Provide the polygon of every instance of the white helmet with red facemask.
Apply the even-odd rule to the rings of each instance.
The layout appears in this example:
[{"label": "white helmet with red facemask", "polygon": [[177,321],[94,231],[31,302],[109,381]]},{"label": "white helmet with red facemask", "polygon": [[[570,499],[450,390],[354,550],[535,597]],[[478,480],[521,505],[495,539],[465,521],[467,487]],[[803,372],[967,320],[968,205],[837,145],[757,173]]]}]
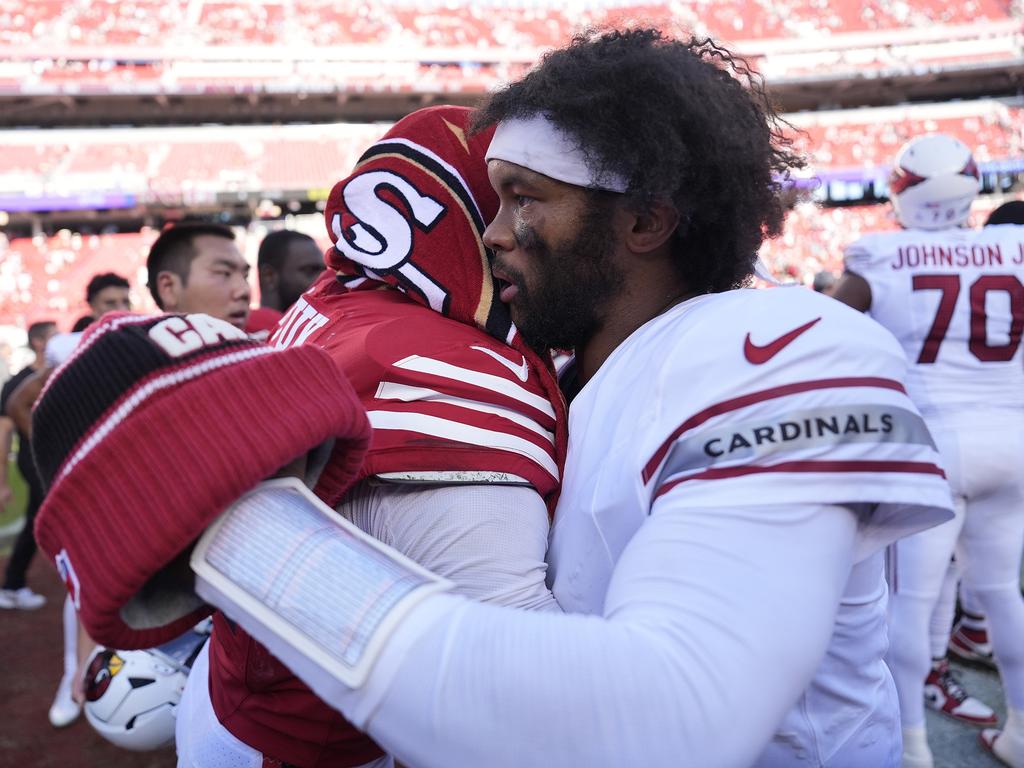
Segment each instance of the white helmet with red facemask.
[{"label": "white helmet with red facemask", "polygon": [[980,189],[980,176],[970,149],[958,139],[942,134],[930,134],[913,139],[903,146],[897,155],[889,184],[890,198],[900,223],[906,228],[937,230],[961,226],[966,221],[972,204]]}]

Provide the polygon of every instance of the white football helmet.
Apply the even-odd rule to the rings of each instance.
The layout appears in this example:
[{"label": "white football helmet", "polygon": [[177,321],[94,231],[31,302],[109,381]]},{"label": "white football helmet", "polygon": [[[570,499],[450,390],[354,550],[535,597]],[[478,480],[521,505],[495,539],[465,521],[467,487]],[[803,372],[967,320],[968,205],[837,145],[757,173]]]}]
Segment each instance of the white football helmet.
[{"label": "white football helmet", "polygon": [[930,134],[913,139],[904,145],[897,155],[889,183],[889,195],[899,222],[906,228],[937,230],[960,226],[966,221],[972,204],[980,189],[980,175],[970,149],[960,140],[944,134]]},{"label": "white football helmet", "polygon": [[182,636],[156,649],[140,650],[116,650],[97,648],[88,662],[85,683],[85,714],[92,727],[107,740],[129,750],[142,751],[155,749],[174,744],[176,710],[184,689],[191,664],[208,635],[194,629]]}]

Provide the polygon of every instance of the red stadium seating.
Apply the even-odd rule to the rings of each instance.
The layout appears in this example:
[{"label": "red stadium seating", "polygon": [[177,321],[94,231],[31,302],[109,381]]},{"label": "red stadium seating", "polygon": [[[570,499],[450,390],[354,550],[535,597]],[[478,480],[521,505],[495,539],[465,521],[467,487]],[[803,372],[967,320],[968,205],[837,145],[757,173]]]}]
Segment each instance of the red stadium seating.
[{"label": "red stadium seating", "polygon": [[21,145],[16,148],[12,147],[7,147],[0,151],[0,176],[9,175],[31,175],[38,178],[47,176],[54,170],[64,157],[70,153],[70,148],[59,142],[45,143],[41,142],[37,144]]},{"label": "red stadium seating", "polygon": [[773,275],[784,283],[794,281],[809,285],[817,272],[823,269],[841,273],[843,248],[867,232],[895,228],[896,224],[890,215],[890,206],[878,205],[832,208],[823,208],[810,203],[797,205],[787,216],[785,231],[779,238],[766,242],[761,251],[761,257]]},{"label": "red stadium seating", "polygon": [[803,132],[794,134],[797,148],[810,154],[816,166],[833,168],[887,166],[901,145],[914,136],[930,132],[943,132],[959,138],[973,149],[977,160],[983,162],[996,159],[1024,155],[1024,107],[1005,105],[999,102],[983,101],[924,107],[901,107],[878,110],[855,110],[801,114],[792,117],[792,122]]},{"label": "red stadium seating", "polygon": [[135,289],[132,296],[134,305],[143,310],[151,310],[153,304],[144,290],[145,256],[157,233],[152,231],[131,234],[81,235],[65,231],[53,237],[21,238],[7,242],[0,234],[0,324],[24,325],[43,318],[61,318],[61,330],[67,330],[75,319],[89,310],[84,301],[86,285],[94,274],[111,271],[126,277]]},{"label": "red stadium seating", "polygon": [[[0,325],[21,325],[46,317],[59,318],[64,329],[87,309],[84,303],[85,286],[93,274],[112,270],[128,278],[133,287],[133,305],[141,311],[153,311],[153,305],[145,289],[145,256],[157,233],[150,229],[140,233],[96,235],[80,235],[64,232],[49,238],[20,238],[7,242],[0,234]],[[771,273],[782,282],[797,282],[809,285],[818,271],[828,270],[838,274],[842,271],[842,254],[845,246],[867,232],[896,228],[888,204],[823,209],[811,203],[798,204],[788,215],[784,234],[763,246],[760,255]],[[975,204],[972,223],[979,226],[1001,199],[982,199]],[[251,231],[240,239],[240,245],[253,259],[260,232]],[[323,248],[327,245],[322,228],[313,232]]]},{"label": "red stadium seating", "polygon": [[495,3],[479,4],[463,0],[442,4],[415,3],[405,0],[370,4],[349,0],[140,0],[63,3],[58,0],[0,0],[0,44],[26,44],[172,46],[274,45],[333,46],[353,43],[397,46],[543,48],[564,42],[573,28],[626,21],[640,21],[705,33],[727,40],[816,39],[838,34],[906,29],[937,24],[973,24],[1011,19],[1010,3],[1003,0],[968,0],[959,3],[942,0],[838,0],[825,4],[818,0],[784,0],[768,3],[751,0],[678,0],[668,4],[640,3],[606,7],[594,6],[570,17],[555,0],[527,5]]},{"label": "red stadium seating", "polygon": [[[28,94],[153,91],[185,94],[210,90],[296,90],[329,88],[352,92],[487,91],[532,64],[543,50],[565,43],[575,29],[646,22],[678,34],[708,35],[731,44],[769,78],[897,70],[900,74],[922,75],[931,70],[979,62],[1004,62],[1022,57],[1024,37],[1020,14],[1008,0],[778,0],[676,0],[670,3],[596,4],[571,13],[552,0],[520,5],[509,0],[481,3],[459,0],[438,4],[396,0],[373,3],[341,0],[81,0],[72,4],[49,0],[0,0],[0,49],[7,48],[12,61],[30,64],[19,78],[0,73],[0,93]],[[351,75],[352,65],[377,67],[372,76]],[[452,64],[441,73],[430,64],[437,60]],[[318,71],[309,79],[310,49]],[[241,75],[238,69],[254,63],[264,64]]]},{"label": "red stadium seating", "polygon": [[[350,170],[360,152],[387,129],[384,125],[341,124],[318,126],[107,130],[101,135],[91,131],[23,132],[0,134],[0,192],[62,195],[75,191],[118,191],[136,193],[144,201],[225,192],[291,192],[328,187]],[[1019,101],[984,100],[975,102],[797,114],[789,117],[795,126],[794,138],[798,148],[809,155],[812,169],[879,168],[882,175],[900,145],[914,135],[938,130],[958,137],[973,148],[979,162],[1024,156],[1024,108]],[[445,68],[439,68],[438,79],[443,82]]]}]

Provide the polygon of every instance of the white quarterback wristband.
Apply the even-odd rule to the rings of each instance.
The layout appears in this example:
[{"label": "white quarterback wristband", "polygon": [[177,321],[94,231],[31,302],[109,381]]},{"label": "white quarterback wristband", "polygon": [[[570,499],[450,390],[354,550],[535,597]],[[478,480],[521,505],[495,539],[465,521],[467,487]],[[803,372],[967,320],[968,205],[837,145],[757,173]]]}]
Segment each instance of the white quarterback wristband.
[{"label": "white quarterback wristband", "polygon": [[263,482],[228,508],[203,535],[191,555],[191,566],[196,575],[196,591],[201,598],[223,610],[305,680],[313,676],[324,682],[316,687],[357,689],[365,682],[390,635],[414,606],[430,595],[450,589],[453,585],[363,532],[325,505],[297,479],[289,478]]}]

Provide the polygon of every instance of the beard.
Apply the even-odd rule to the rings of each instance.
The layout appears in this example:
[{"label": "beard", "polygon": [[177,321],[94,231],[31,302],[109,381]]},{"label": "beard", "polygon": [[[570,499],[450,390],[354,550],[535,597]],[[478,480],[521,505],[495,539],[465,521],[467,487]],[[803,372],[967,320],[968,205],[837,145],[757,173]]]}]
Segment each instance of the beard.
[{"label": "beard", "polygon": [[[623,288],[622,270],[615,265],[613,258],[615,249],[610,214],[605,206],[591,203],[581,218],[574,237],[554,247],[542,239],[535,230],[524,225],[517,226],[515,233],[518,245],[528,253],[534,265],[532,285],[528,285],[523,273],[501,264],[500,268],[511,278],[519,291],[511,306],[513,318],[525,342],[536,350],[543,352],[553,349],[571,349],[582,345],[602,326],[606,303]],[[500,264],[500,254],[495,261]]]}]

